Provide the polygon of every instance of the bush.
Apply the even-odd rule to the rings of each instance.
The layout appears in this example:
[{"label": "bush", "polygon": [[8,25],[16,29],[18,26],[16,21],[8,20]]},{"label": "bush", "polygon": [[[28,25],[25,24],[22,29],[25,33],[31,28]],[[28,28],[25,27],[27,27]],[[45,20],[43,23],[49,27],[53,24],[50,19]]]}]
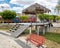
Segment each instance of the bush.
[{"label": "bush", "polygon": [[53,15],[45,14],[39,14],[38,17],[40,20],[45,20],[43,19],[48,20],[53,20]]},{"label": "bush", "polygon": [[54,19],[53,15],[49,15],[49,20],[53,20]]},{"label": "bush", "polygon": [[27,20],[28,18],[28,16],[20,16],[20,20]]},{"label": "bush", "polygon": [[40,20],[46,19],[44,17],[44,14],[39,14],[38,17]]},{"label": "bush", "polygon": [[55,20],[56,18],[56,20],[60,20],[60,16],[56,16]]},{"label": "bush", "polygon": [[6,20],[14,19],[16,16],[16,12],[9,10],[5,10],[1,13],[0,14],[1,14],[3,19]]}]

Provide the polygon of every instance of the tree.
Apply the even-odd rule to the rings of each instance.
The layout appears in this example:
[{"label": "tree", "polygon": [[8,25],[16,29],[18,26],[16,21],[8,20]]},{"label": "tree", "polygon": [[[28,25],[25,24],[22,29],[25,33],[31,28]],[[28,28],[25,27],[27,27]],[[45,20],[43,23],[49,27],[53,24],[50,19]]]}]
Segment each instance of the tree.
[{"label": "tree", "polygon": [[60,20],[60,16],[56,16],[55,20],[56,18],[56,20]]},{"label": "tree", "polygon": [[44,14],[44,16],[45,20],[49,20],[49,14]]},{"label": "tree", "polygon": [[10,20],[15,18],[16,16],[16,12],[9,10],[4,10],[2,13],[2,18],[5,20]]},{"label": "tree", "polygon": [[28,18],[28,16],[20,16],[20,20],[27,20]]},{"label": "tree", "polygon": [[49,21],[54,19],[53,15],[45,14],[39,14],[38,17],[41,21],[44,20]]},{"label": "tree", "polygon": [[53,20],[54,19],[53,15],[49,15],[49,20]]},{"label": "tree", "polygon": [[40,20],[44,20],[45,19],[44,14],[39,14],[38,17]]},{"label": "tree", "polygon": [[28,20],[28,16],[26,15],[22,16],[20,16],[20,20],[23,21],[27,21]]},{"label": "tree", "polygon": [[0,12],[0,16],[2,16],[2,12]]}]

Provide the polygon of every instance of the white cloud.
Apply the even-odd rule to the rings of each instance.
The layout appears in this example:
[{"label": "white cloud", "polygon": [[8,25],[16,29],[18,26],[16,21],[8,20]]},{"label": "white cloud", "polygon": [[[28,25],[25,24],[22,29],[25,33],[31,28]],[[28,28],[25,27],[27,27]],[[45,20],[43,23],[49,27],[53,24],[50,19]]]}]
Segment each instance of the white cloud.
[{"label": "white cloud", "polygon": [[[22,7],[13,7],[13,11],[14,10],[18,12],[22,12],[22,10],[29,6],[30,4],[34,3],[35,0],[11,0],[10,3],[15,4],[22,6],[25,6],[21,8]],[[20,11],[19,11],[19,10],[20,10]]]},{"label": "white cloud", "polygon": [[57,0],[56,1],[50,0],[37,0],[39,1],[35,1],[40,4],[41,4],[46,7],[51,9],[51,7],[55,7],[57,3],[56,4]]},{"label": "white cloud", "polygon": [[21,13],[23,9],[24,8],[18,7],[14,7],[10,10],[13,10],[17,12],[17,13]]},{"label": "white cloud", "polygon": [[[3,7],[9,8],[11,9],[9,10],[15,10],[17,12],[22,12],[23,9],[26,8],[32,4],[37,3],[38,3],[52,10],[52,12],[57,4],[57,1],[59,0],[11,0],[10,3],[20,5],[25,7],[16,7],[10,8],[10,6],[7,4],[0,4],[0,6],[5,6]],[[1,1],[2,1],[3,0],[1,0]]]},{"label": "white cloud", "polygon": [[17,4],[22,4],[27,5],[32,3],[36,0],[11,0],[10,3]]},{"label": "white cloud", "polygon": [[10,9],[10,5],[5,3],[4,4],[0,4],[0,11],[7,9]]},{"label": "white cloud", "polygon": [[10,7],[10,5],[5,3],[6,4],[0,4],[0,8],[2,6],[5,8]]},{"label": "white cloud", "polygon": [[54,10],[57,4],[57,2],[58,0],[53,1],[55,0],[37,0],[36,2],[46,7],[47,9],[48,7],[51,11],[51,14],[54,14]]},{"label": "white cloud", "polygon": [[48,2],[57,3],[58,0],[47,0]]},{"label": "white cloud", "polygon": [[[28,6],[32,4],[33,3],[37,3],[41,4],[46,7],[50,9],[53,9],[56,5],[58,0],[53,1],[55,0],[11,0],[10,3],[15,4],[19,4],[19,5],[23,4],[25,8]],[[26,7],[25,7],[25,6],[26,6]]]},{"label": "white cloud", "polygon": [[3,3],[5,4],[0,4],[0,11],[8,9],[9,10],[13,10],[17,12],[17,13],[21,13],[23,9],[22,7],[15,7],[11,8],[9,4]]}]

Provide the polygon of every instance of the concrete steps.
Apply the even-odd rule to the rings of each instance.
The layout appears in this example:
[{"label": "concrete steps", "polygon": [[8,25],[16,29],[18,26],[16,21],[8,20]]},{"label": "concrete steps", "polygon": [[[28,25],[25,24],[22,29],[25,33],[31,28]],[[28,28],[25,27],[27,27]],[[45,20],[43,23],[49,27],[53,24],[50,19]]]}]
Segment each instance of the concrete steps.
[{"label": "concrete steps", "polygon": [[20,34],[24,32],[24,30],[28,28],[30,26],[28,25],[24,25],[16,24],[18,25],[14,25],[9,31],[11,35],[11,36],[16,37],[18,37]]}]

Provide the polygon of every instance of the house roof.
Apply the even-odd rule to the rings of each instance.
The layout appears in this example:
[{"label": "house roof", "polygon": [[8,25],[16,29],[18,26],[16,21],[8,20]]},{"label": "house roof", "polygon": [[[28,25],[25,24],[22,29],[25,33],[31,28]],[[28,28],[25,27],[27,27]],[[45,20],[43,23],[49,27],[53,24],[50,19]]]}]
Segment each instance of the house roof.
[{"label": "house roof", "polygon": [[36,3],[32,5],[22,11],[22,13],[28,14],[32,14],[41,13],[51,12],[49,11],[52,11],[47,8],[37,3]]}]

